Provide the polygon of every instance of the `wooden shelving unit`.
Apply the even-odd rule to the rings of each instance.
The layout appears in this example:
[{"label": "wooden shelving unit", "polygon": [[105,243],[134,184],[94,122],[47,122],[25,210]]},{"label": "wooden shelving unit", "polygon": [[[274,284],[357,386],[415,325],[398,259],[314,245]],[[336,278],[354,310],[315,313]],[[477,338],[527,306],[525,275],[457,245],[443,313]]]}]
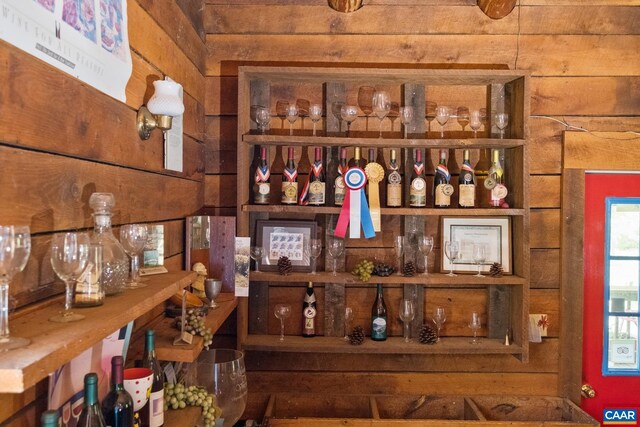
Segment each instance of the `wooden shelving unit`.
[{"label": "wooden shelving unit", "polygon": [[120,294],[107,298],[102,306],[74,310],[86,316],[85,320],[69,323],[57,323],[47,320],[62,309],[61,304],[55,303],[11,320],[11,331],[13,335],[31,339],[31,344],[26,347],[5,352],[0,355],[0,393],[21,393],[58,368],[97,343],[113,332],[162,303],[175,293],[191,284],[196,277],[196,273],[180,271],[148,277],[147,287],[125,291]]},{"label": "wooden shelving unit", "polygon": [[[443,210],[444,209],[426,208],[381,208],[381,215],[386,216],[396,215],[405,216],[434,216],[446,214],[448,216],[522,216],[526,213],[524,209],[455,209],[455,208]],[[316,206],[261,205],[260,205],[242,205],[242,212],[255,213],[310,214],[334,214],[336,215],[340,213],[340,207]]]}]

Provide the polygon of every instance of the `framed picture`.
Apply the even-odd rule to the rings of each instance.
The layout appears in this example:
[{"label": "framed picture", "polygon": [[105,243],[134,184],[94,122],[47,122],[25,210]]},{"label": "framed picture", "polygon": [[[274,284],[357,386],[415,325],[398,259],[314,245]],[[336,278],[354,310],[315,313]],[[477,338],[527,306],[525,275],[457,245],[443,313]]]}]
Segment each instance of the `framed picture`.
[{"label": "framed picture", "polygon": [[[512,274],[511,259],[511,229],[509,217],[442,217],[441,272],[449,271],[453,266],[453,271],[461,273],[478,273],[478,265],[474,260],[473,253],[474,245],[485,245],[485,260],[480,265],[480,272],[489,272],[491,265],[495,262],[501,263],[504,274]],[[459,254],[453,265],[446,255],[445,250],[445,242],[459,242]]]},{"label": "framed picture", "polygon": [[283,256],[288,257],[291,262],[293,271],[300,272],[311,272],[311,260],[308,251],[305,251],[305,245],[309,245],[311,239],[316,237],[316,223],[312,221],[290,221],[268,220],[258,220],[256,226],[256,246],[263,246],[263,256],[259,263],[259,269],[266,271],[276,271],[279,258]]}]

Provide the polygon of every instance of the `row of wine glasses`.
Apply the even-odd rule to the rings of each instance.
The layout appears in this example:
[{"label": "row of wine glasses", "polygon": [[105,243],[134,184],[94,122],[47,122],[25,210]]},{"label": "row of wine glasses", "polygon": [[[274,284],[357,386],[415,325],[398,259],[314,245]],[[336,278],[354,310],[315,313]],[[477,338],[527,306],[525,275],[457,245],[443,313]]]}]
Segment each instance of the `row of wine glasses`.
[{"label": "row of wine glasses", "polygon": [[[478,271],[475,277],[486,277],[481,273],[482,265],[487,261],[488,254],[487,245],[482,243],[473,244],[472,255],[473,262],[477,265]],[[446,275],[452,277],[457,275],[453,272],[456,260],[458,259],[461,253],[460,250],[460,243],[455,241],[445,241],[445,256],[450,260],[450,272]]]},{"label": "row of wine glasses", "polygon": [[[394,242],[394,253],[398,261],[398,267],[397,274],[401,276],[403,267],[402,258],[404,254],[412,256],[415,249],[410,243],[409,239],[405,236],[396,236]],[[417,248],[424,257],[424,266],[425,264],[424,272],[420,275],[428,275],[428,257],[433,248],[434,242],[433,236],[420,236],[417,240],[418,248]]]},{"label": "row of wine glasses", "polygon": [[[446,106],[436,106],[434,117],[441,127],[441,138],[444,138],[444,129],[445,125],[451,117],[456,117],[463,128],[463,132],[467,123],[474,132],[474,137],[477,138],[477,131],[481,128],[483,121],[482,113],[478,110],[469,111],[466,107],[458,107],[457,115],[453,115],[450,108]],[[496,126],[500,131],[500,138],[504,138],[504,131],[508,125],[509,119],[509,115],[506,113],[497,113],[494,118],[494,122]],[[428,115],[426,119],[430,119]]]}]

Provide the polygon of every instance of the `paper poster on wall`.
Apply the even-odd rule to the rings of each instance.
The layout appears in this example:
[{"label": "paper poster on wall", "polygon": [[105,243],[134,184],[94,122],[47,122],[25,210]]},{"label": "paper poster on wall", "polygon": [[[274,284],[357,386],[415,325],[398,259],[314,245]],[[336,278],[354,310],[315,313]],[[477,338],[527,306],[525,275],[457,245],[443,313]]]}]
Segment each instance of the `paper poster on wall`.
[{"label": "paper poster on wall", "polygon": [[126,98],[125,89],[132,72],[132,63],[128,39],[127,0],[0,0],[0,39],[15,46],[109,95],[124,102]]}]

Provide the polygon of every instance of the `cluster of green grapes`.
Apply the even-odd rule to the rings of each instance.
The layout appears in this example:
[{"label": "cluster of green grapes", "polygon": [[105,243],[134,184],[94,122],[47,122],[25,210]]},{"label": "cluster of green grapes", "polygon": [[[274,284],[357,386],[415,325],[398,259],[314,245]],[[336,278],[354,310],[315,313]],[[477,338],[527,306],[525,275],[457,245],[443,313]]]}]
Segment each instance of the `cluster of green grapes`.
[{"label": "cluster of green grapes", "polygon": [[[206,326],[205,321],[205,317],[191,309],[187,311],[185,331],[190,333],[194,335],[203,336],[203,342],[204,348],[208,350],[210,345],[212,344],[213,336],[211,329]],[[180,320],[178,320],[178,327],[180,327]]]},{"label": "cluster of green grapes", "polygon": [[216,404],[215,396],[203,388],[195,386],[191,386],[187,387],[182,384],[175,384],[165,383],[164,388],[164,408],[166,412],[170,409],[182,409],[187,406],[198,406],[202,407],[202,416],[206,427],[214,427],[215,421],[221,414],[220,408]]},{"label": "cluster of green grapes", "polygon": [[372,261],[362,260],[355,267],[352,271],[352,274],[358,276],[361,281],[365,282],[370,280],[371,275],[373,271],[374,265]]}]

